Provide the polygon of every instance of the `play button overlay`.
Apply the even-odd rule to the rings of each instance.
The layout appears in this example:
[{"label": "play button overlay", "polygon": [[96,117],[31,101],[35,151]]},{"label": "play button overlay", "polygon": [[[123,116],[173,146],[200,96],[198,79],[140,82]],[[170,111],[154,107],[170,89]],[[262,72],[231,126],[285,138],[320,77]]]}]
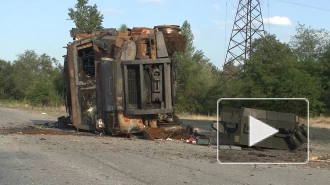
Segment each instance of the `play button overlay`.
[{"label": "play button overlay", "polygon": [[219,164],[283,164],[287,165],[292,164],[307,164],[310,158],[309,151],[309,103],[307,99],[303,98],[220,98],[217,102],[217,120],[213,122],[212,127],[217,134],[213,141],[217,146],[217,160]]},{"label": "play button overlay", "polygon": [[279,132],[278,130],[259,120],[251,116],[249,116],[249,147],[253,146],[258,143]]}]

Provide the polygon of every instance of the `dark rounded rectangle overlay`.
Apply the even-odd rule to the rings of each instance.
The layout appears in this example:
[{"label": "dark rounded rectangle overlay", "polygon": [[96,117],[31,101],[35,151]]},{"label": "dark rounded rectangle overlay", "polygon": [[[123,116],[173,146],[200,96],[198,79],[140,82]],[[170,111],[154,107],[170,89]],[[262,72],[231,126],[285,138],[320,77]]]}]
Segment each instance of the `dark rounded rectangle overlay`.
[{"label": "dark rounded rectangle overlay", "polygon": [[[221,164],[307,164],[309,160],[309,101],[305,98],[220,98],[217,102],[217,152],[217,161]],[[279,132],[264,139],[252,146],[249,146],[250,132],[251,130],[249,120],[250,116],[275,129]],[[253,133],[259,130],[254,128]]]}]

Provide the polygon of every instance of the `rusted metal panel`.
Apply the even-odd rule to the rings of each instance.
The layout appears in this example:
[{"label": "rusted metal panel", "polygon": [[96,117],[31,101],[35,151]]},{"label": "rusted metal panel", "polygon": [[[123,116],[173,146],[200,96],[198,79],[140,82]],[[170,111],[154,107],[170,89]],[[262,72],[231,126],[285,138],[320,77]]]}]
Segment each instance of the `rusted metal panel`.
[{"label": "rusted metal panel", "polygon": [[157,123],[157,119],[149,119],[148,122],[148,126],[150,126],[152,128],[157,128],[158,127]]},{"label": "rusted metal panel", "polygon": [[82,45],[86,44],[91,43],[93,39],[91,38],[87,38],[89,39],[79,40],[74,41],[73,45],[74,43],[77,47],[77,45]]},{"label": "rusted metal panel", "polygon": [[131,36],[128,35],[128,32],[122,32],[120,33],[119,33],[116,39],[115,45],[118,47],[121,47],[125,42],[129,40]]},{"label": "rusted metal panel", "polygon": [[79,127],[79,124],[81,121],[79,106],[79,102],[77,94],[78,88],[77,90],[76,83],[76,79],[75,77],[76,75],[74,67],[74,59],[75,55],[74,52],[75,50],[74,45],[69,45],[68,48],[68,64],[69,76],[70,84],[71,100],[72,110],[71,115],[72,113],[72,122],[75,127]]},{"label": "rusted metal panel", "polygon": [[121,52],[121,58],[120,56],[121,61],[134,60],[136,57],[136,46],[135,42],[128,40],[130,41],[125,42],[125,43],[121,49],[122,49]]},{"label": "rusted metal panel", "polygon": [[74,37],[77,39],[86,39],[94,36],[96,34],[78,34]]},{"label": "rusted metal panel", "polygon": [[131,31],[131,36],[135,36],[146,35],[152,33],[153,31],[152,29],[144,27],[134,27]]},{"label": "rusted metal panel", "polygon": [[151,59],[155,59],[153,60],[157,59],[157,48],[156,43],[157,45],[156,38],[155,34],[149,34],[149,39],[150,51]]},{"label": "rusted metal panel", "polygon": [[115,110],[114,105],[115,100],[114,99],[114,92],[113,88],[114,82],[113,75],[113,70],[114,64],[113,59],[109,58],[101,58],[101,61],[99,67],[100,88],[103,91],[100,91],[100,97],[104,97],[102,98],[100,98],[102,105],[103,111],[108,112],[113,111]]},{"label": "rusted metal panel", "polygon": [[138,48],[137,54],[140,60],[141,59],[147,59],[151,58],[147,55],[147,44],[145,42],[147,41],[139,39],[137,40]]},{"label": "rusted metal panel", "polygon": [[125,65],[130,65],[145,64],[158,64],[167,63],[165,64],[171,63],[171,60],[168,58],[161,58],[163,59],[151,60],[153,59],[145,60],[138,60],[124,61],[120,62]]},{"label": "rusted metal panel", "polygon": [[94,45],[91,43],[87,43],[85,44],[84,44],[77,46],[77,50],[83,49],[86,48],[91,47]]},{"label": "rusted metal panel", "polygon": [[94,126],[92,125],[96,123],[95,115],[96,111],[96,94],[95,87],[87,89],[80,89],[79,92],[80,96],[81,113],[82,119],[81,124],[83,125],[87,125]]},{"label": "rusted metal panel", "polygon": [[[169,64],[164,64],[164,81],[165,87],[172,87],[171,86],[171,68]],[[172,106],[172,92],[171,88],[166,88],[164,93],[165,95],[166,109],[170,109],[174,108]]]},{"label": "rusted metal panel", "polygon": [[77,29],[78,28],[72,28],[70,31],[70,36],[74,39],[72,40],[80,39],[78,40],[83,40],[99,35],[103,35],[105,34],[110,35],[114,35],[118,34],[118,31],[116,29],[112,28],[99,30],[95,30],[91,32],[82,31]]},{"label": "rusted metal panel", "polygon": [[[101,58],[102,57],[99,49],[96,44],[94,44],[93,44],[94,56],[95,75],[96,83],[96,89],[95,87],[96,95],[96,113],[97,117],[101,117],[102,119],[102,112],[103,107],[102,100],[101,96],[102,97],[100,85],[101,80],[102,80],[100,75],[98,74],[101,74],[99,67],[101,65],[99,65]],[[105,43],[101,43],[106,47],[107,47]],[[94,43],[95,43],[95,41],[94,39]]]},{"label": "rusted metal panel", "polygon": [[[79,74],[80,70],[78,68],[77,52],[76,48],[76,44],[73,44],[72,52],[72,56],[73,56],[71,61],[73,64],[73,68],[75,72],[74,73],[75,77],[74,84],[76,85],[76,89],[78,87],[80,79],[79,81]],[[78,95],[78,88],[76,91],[77,97]]]},{"label": "rusted metal panel", "polygon": [[157,48],[157,57],[160,58],[168,57],[168,54],[166,46],[164,39],[163,33],[161,32],[156,32]]},{"label": "rusted metal panel", "polygon": [[145,127],[145,126],[141,117],[139,116],[131,116],[125,115],[122,113],[118,113],[118,119],[119,127],[122,133],[126,134],[131,133],[138,133],[142,131]]},{"label": "rusted metal panel", "polygon": [[178,34],[181,30],[180,26],[176,25],[158,25],[160,26],[155,26],[154,28],[156,31],[160,31],[168,34],[173,33]]}]

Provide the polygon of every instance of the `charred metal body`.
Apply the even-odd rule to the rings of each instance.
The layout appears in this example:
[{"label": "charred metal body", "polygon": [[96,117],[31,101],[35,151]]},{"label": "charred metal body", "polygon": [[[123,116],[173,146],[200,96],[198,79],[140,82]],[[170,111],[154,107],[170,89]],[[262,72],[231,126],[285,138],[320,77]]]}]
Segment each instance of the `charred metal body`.
[{"label": "charred metal body", "polygon": [[270,111],[247,108],[242,108],[240,109],[225,107],[221,110],[219,117],[219,125],[215,122],[212,127],[219,132],[219,141],[224,141],[228,144],[247,146],[249,145],[249,116],[252,116],[257,119],[280,131],[276,134],[256,144],[255,147],[277,149],[292,150],[296,149],[300,147],[307,142],[308,135],[306,126],[299,123],[299,117],[294,114],[290,113],[285,113]]},{"label": "charred metal body", "polygon": [[177,84],[177,69],[176,61],[171,57],[175,51],[183,51],[185,47],[185,39],[180,33],[180,27],[176,26],[159,26],[152,29],[148,28],[136,28],[130,29],[126,32],[119,32],[114,29],[99,30],[92,32],[85,33],[78,30],[72,29],[70,33],[75,40],[67,45],[67,54],[64,61],[64,68],[66,103],[67,113],[70,118],[72,123],[77,129],[88,130],[103,130],[114,135],[121,134],[137,133],[149,128],[157,128],[163,125],[172,125],[180,124],[174,113]]}]

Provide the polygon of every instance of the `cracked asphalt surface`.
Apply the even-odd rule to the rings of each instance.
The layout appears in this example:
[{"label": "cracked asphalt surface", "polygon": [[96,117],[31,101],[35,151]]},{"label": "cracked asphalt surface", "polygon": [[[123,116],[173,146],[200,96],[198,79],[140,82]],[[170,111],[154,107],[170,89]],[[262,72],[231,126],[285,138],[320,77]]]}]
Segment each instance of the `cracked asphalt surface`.
[{"label": "cracked asphalt surface", "polygon": [[[19,133],[0,134],[0,184],[20,185],[37,184],[43,185],[52,184],[103,184],[128,185],[157,184],[161,185],[186,184],[206,184],[241,185],[245,184],[258,185],[275,185],[328,184],[330,180],[330,170],[326,168],[312,168],[306,165],[238,165],[218,164],[215,157],[217,152],[214,148],[187,144],[179,141],[158,141],[132,140],[124,138],[106,137],[91,135],[43,135],[39,134],[27,135]],[[55,119],[51,116],[4,108],[0,108],[0,129],[6,129],[24,127],[34,124],[39,124]]]}]

